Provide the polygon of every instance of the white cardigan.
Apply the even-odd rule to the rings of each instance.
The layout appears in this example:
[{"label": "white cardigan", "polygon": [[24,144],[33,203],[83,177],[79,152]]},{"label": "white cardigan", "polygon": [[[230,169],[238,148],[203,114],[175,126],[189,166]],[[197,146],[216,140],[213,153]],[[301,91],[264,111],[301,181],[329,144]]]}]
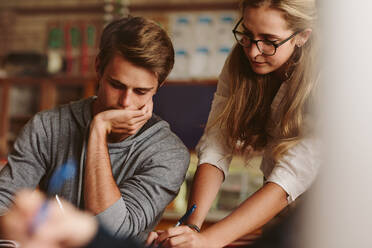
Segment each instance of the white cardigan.
[{"label": "white cardigan", "polygon": [[[289,149],[276,165],[270,155],[270,148],[274,142],[270,139],[264,151],[262,163],[260,167],[266,179],[265,183],[272,182],[283,188],[288,195],[287,199],[289,204],[293,201],[310,187],[316,176],[320,162],[320,143],[318,139],[314,137],[305,137],[297,145]],[[199,160],[198,165],[205,163],[211,164],[223,171],[224,175],[227,175],[232,157],[232,147],[227,146],[224,141],[224,132],[217,125],[205,131],[196,148]],[[229,83],[228,60],[227,59],[220,75],[217,88],[209,115],[207,127],[218,117],[226,104],[229,93]],[[278,107],[287,89],[288,85],[285,81],[278,91],[271,105],[272,113],[271,118],[275,121],[279,111]],[[311,121],[305,118],[305,124],[309,125]]]}]

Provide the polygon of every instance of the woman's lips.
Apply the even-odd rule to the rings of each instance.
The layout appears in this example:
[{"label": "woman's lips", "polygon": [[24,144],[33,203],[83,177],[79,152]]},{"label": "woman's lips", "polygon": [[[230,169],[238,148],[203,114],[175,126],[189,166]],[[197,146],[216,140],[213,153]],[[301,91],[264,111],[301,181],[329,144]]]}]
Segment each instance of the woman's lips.
[{"label": "woman's lips", "polygon": [[258,62],[252,61],[251,63],[255,66],[261,66],[266,65],[266,62]]}]

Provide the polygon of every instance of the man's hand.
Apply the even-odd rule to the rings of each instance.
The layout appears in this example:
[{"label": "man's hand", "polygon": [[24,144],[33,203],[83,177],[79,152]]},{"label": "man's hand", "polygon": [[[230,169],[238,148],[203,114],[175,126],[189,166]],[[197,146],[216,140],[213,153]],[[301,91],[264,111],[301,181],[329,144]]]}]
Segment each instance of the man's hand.
[{"label": "man's hand", "polygon": [[109,135],[115,139],[119,138],[121,140],[129,136],[134,134],[139,131],[146,122],[150,119],[152,115],[153,105],[152,98],[140,109],[135,110],[131,109],[120,109],[108,110],[100,113],[95,116],[92,123],[92,131],[96,129],[101,133]]},{"label": "man's hand", "polygon": [[158,238],[164,231],[162,230],[158,230],[150,232],[147,238],[146,243],[145,242],[146,247],[154,247],[155,245],[155,243]]},{"label": "man's hand", "polygon": [[86,164],[84,178],[84,193],[85,209],[96,215],[104,211],[111,206],[121,198],[121,193],[113,177],[107,142],[120,142],[129,136],[138,132],[141,127],[151,118],[153,105],[151,98],[141,109],[137,110],[126,109],[124,110],[110,110],[101,112],[95,116],[91,124],[88,144],[87,149]]}]

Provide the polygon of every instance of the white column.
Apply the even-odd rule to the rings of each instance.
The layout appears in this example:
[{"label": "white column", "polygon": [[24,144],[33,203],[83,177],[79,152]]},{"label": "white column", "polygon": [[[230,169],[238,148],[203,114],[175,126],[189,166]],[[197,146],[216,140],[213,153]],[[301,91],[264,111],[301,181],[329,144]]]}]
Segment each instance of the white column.
[{"label": "white column", "polygon": [[323,31],[320,36],[322,47],[322,91],[320,105],[321,115],[325,124],[321,129],[323,136],[325,156],[318,180],[310,194],[310,198],[307,202],[306,217],[302,222],[307,235],[302,241],[307,244],[301,247],[310,248],[372,248],[372,242],[372,1],[364,0],[319,0],[321,10],[320,14]]}]

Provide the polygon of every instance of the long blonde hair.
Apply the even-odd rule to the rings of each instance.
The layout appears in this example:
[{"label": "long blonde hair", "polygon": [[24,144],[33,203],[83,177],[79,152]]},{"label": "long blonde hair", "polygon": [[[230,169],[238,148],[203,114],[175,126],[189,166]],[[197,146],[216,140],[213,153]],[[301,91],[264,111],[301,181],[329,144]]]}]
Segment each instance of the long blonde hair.
[{"label": "long blonde hair", "polygon": [[273,99],[272,88],[273,75],[258,75],[253,72],[241,45],[235,45],[229,59],[230,93],[226,106],[215,123],[227,131],[226,143],[234,148],[235,152],[247,151],[248,146],[259,151],[267,145],[269,138],[276,139],[271,152],[275,163],[293,146],[303,137],[303,119],[318,76],[316,62],[316,34],[315,30],[316,12],[315,0],[242,0],[241,5],[242,14],[246,8],[255,8],[266,5],[279,10],[283,12],[289,29],[296,31],[311,28],[313,31],[308,41],[301,47],[296,47],[292,55],[287,62],[288,82],[289,86],[279,106],[281,113],[279,124],[270,123],[271,105]]}]

